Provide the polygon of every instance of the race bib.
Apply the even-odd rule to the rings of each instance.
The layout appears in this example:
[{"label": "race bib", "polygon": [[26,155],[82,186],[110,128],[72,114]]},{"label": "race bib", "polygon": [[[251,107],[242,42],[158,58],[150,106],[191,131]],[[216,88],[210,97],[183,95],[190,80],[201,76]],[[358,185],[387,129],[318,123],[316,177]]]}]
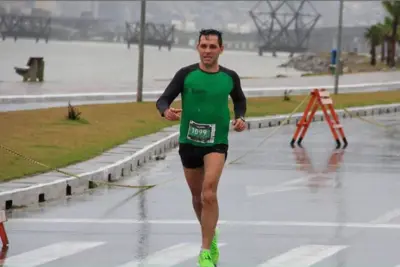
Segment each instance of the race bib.
[{"label": "race bib", "polygon": [[188,139],[196,142],[203,143],[213,143],[215,138],[215,124],[203,124],[195,123],[194,121],[190,121],[187,136]]}]

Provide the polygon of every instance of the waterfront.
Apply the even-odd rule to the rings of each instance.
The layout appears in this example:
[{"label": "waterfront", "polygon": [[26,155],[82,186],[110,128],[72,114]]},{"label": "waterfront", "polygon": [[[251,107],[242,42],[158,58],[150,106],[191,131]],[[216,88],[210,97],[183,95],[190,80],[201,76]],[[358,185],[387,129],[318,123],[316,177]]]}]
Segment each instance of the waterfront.
[{"label": "waterfront", "polygon": [[[137,68],[138,50],[136,45],[131,46],[131,49],[127,49],[126,45],[122,43],[67,42],[50,41],[46,44],[42,41],[36,44],[34,40],[17,40],[17,42],[9,39],[0,43],[0,81],[15,86],[28,86],[21,83],[21,78],[14,71],[14,66],[24,66],[30,56],[43,56],[46,63],[44,86],[67,86],[96,87],[100,90],[113,88],[117,91],[127,87],[131,88],[136,86],[137,76]],[[171,51],[163,48],[160,52],[157,47],[145,46],[144,87],[151,90],[159,86],[159,81],[164,82],[172,77],[177,70],[181,67],[198,61],[198,55],[196,50],[173,47]],[[298,76],[300,72],[284,68],[276,67],[288,60],[288,54],[280,54],[275,58],[268,54],[261,57],[255,52],[225,51],[221,57],[221,64],[236,70],[240,76],[273,77],[279,74]],[[2,92],[2,94],[12,94],[12,91],[8,93]]]},{"label": "waterfront", "polygon": [[[129,51],[123,43],[58,42],[53,40],[47,44],[40,42],[36,44],[33,40],[19,40],[15,43],[9,39],[0,43],[0,110],[32,109],[54,106],[67,105],[69,100],[76,104],[85,102],[96,103],[104,101],[121,102],[135,100],[135,95],[137,83],[137,63],[138,53],[137,46],[132,46]],[[300,77],[301,73],[290,68],[280,68],[279,65],[288,60],[288,55],[280,52],[276,58],[270,55],[258,56],[257,53],[226,50],[221,57],[221,64],[237,71],[242,78],[241,83],[245,92],[249,97],[260,96],[282,95],[284,90],[290,89],[292,94],[304,93],[315,88],[325,88],[333,91],[334,79],[333,75]],[[143,97],[144,101],[154,101],[167,85],[174,74],[181,67],[198,61],[198,54],[194,49],[174,48],[170,51],[146,46]],[[362,73],[347,74],[340,77],[339,88],[341,92],[350,92],[395,90],[400,88],[400,83],[397,71]],[[14,66],[23,66],[30,56],[43,56],[46,63],[46,69],[43,83],[24,83],[14,71]],[[277,78],[278,73],[284,76]]]}]

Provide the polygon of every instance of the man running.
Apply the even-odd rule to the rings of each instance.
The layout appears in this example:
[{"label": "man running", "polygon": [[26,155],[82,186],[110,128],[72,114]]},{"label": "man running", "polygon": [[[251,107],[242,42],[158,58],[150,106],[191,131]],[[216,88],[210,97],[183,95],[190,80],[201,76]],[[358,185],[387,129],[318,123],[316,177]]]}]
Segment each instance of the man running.
[{"label": "man running", "polygon": [[[186,66],[177,71],[174,77],[156,103],[157,108],[161,115],[167,119],[172,121],[181,119],[180,125],[179,150],[185,177],[191,192],[193,207],[201,226],[202,238],[202,246],[198,260],[200,267],[215,267],[219,259],[217,222],[219,217],[219,209],[217,197],[217,188],[228,153],[228,137],[230,122],[230,113],[228,105],[229,95],[233,100],[235,117],[233,121],[234,130],[240,132],[245,129],[246,98],[242,90],[239,75],[234,71],[219,65],[218,59],[224,48],[222,41],[222,34],[216,30],[211,29],[200,31],[197,47],[201,62]],[[179,94],[181,94],[182,104],[182,109],[176,109],[169,107]]]}]

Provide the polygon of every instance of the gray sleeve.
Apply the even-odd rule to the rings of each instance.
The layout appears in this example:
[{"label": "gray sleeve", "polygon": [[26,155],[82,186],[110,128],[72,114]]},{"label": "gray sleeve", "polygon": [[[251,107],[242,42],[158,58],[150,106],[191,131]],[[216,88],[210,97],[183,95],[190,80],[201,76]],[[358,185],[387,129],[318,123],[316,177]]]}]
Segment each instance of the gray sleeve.
[{"label": "gray sleeve", "polygon": [[181,68],[175,75],[168,85],[163,93],[159,98],[156,103],[156,106],[162,117],[164,114],[165,110],[169,108],[171,104],[176,98],[181,92],[182,94],[184,82],[187,72],[184,68]]},{"label": "gray sleeve", "polygon": [[246,98],[242,89],[240,79],[237,73],[233,71],[232,72],[231,74],[234,84],[233,88],[230,94],[231,98],[232,98],[234,107],[235,119],[242,117],[246,117],[245,116],[247,109],[247,103]]}]

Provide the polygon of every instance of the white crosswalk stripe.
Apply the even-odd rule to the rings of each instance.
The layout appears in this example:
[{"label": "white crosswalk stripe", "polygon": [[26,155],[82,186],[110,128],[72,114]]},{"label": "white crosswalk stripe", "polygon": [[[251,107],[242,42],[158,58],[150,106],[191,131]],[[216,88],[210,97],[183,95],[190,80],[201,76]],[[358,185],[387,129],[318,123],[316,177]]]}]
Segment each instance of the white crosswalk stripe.
[{"label": "white crosswalk stripe", "polygon": [[324,259],[333,255],[346,247],[347,246],[336,246],[314,245],[305,245],[293,249],[288,252],[273,258],[258,266],[259,267],[308,267]]},{"label": "white crosswalk stripe", "polygon": [[7,257],[4,261],[3,267],[34,267],[42,265],[61,258],[69,256],[104,244],[104,242],[60,242],[22,253],[18,255]]},{"label": "white crosswalk stripe", "polygon": [[[71,258],[75,254],[99,247],[103,249],[108,249],[103,247],[108,242],[64,242],[56,243],[9,257],[5,258],[3,267],[38,267],[66,257]],[[286,252],[271,257],[263,263],[254,263],[249,265],[260,267],[309,267],[333,255],[348,247],[343,245],[305,245],[290,249]],[[143,260],[128,260],[124,263],[121,263],[110,266],[125,267],[153,266],[156,267],[171,267],[176,266],[190,260],[192,265],[197,265],[197,257],[200,251],[200,242],[188,243],[180,243],[165,247],[149,255]],[[222,241],[218,246],[222,248],[228,244]],[[81,262],[75,265],[84,264]],[[56,261],[53,266],[57,266]],[[96,253],[95,250],[90,253]],[[72,262],[76,261],[72,258]],[[79,257],[80,261],[83,258]]]},{"label": "white crosswalk stripe", "polygon": [[118,267],[137,267],[143,265],[144,266],[148,265],[152,266],[169,267],[173,266],[190,259],[198,255],[200,249],[199,244],[189,243],[180,243],[157,252],[147,257],[143,262],[137,261],[132,261]]},{"label": "white crosswalk stripe", "polygon": [[[187,260],[194,258],[198,256],[200,251],[200,247],[198,243],[181,243],[167,248],[157,252],[149,256],[142,262],[138,261],[132,261],[118,267],[132,267],[145,266],[170,267],[181,263]],[[220,243],[219,247],[225,246],[225,243]]]}]

